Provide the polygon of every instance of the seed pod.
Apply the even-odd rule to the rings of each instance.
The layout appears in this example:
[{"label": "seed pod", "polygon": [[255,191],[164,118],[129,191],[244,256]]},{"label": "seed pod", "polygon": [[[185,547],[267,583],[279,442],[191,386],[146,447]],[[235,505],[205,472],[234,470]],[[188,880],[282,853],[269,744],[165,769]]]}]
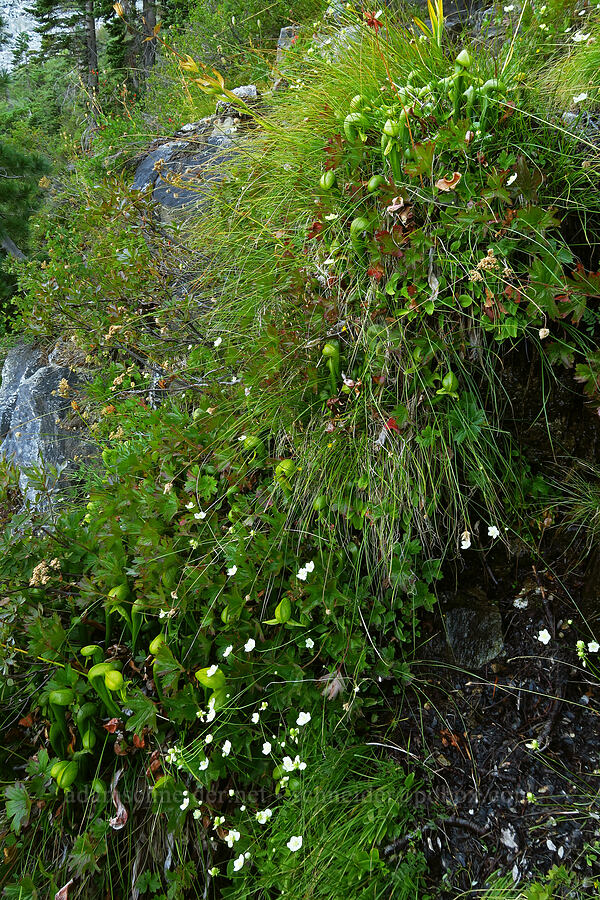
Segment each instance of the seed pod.
[{"label": "seed pod", "polygon": [[320,186],[323,190],[328,191],[335,185],[336,179],[335,171],[329,170],[322,174],[320,181]]},{"label": "seed pod", "polygon": [[373,175],[370,179],[367,185],[367,189],[369,193],[373,193],[377,191],[381,187],[387,183],[385,178],[381,175]]},{"label": "seed pod", "polygon": [[165,641],[165,637],[163,633],[159,633],[151,642],[149,646],[149,651],[152,655],[156,655],[159,651],[160,648]]}]

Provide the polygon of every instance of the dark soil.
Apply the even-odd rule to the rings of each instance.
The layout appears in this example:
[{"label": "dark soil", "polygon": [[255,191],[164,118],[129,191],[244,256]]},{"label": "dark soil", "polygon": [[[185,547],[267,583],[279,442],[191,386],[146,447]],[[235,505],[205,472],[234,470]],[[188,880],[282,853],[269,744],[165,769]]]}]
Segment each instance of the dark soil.
[{"label": "dark soil", "polygon": [[[569,897],[600,897],[600,760],[600,654],[590,654],[585,669],[576,652],[576,640],[592,641],[596,624],[588,616],[587,625],[573,600],[580,596],[584,572],[562,559],[562,565],[570,574],[565,580],[552,573],[536,571],[530,564],[488,584],[501,610],[505,642],[504,653],[477,673],[461,671],[448,657],[440,620],[425,622],[422,661],[411,668],[415,679],[406,692],[402,724],[394,739],[404,766],[411,758],[424,773],[425,787],[420,796],[424,813],[420,835],[387,848],[388,856],[402,856],[412,846],[425,852],[434,884],[432,896],[480,897],[491,873],[510,875],[518,885],[563,864],[578,874],[579,889]],[[545,628],[552,637],[546,645],[536,638]],[[537,741],[539,750],[527,745]]]}]

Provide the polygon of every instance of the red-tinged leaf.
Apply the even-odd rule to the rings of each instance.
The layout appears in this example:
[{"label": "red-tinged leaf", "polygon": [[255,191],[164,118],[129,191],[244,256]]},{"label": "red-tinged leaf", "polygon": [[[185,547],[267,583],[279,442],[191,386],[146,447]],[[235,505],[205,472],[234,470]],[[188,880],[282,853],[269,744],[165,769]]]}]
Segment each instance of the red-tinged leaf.
[{"label": "red-tinged leaf", "polygon": [[323,229],[323,223],[316,221],[312,223],[312,224],[307,234],[307,240],[311,240],[316,238],[322,233]]},{"label": "red-tinged leaf", "polygon": [[375,279],[379,284],[384,274],[384,270],[381,264],[377,263],[369,267],[367,271],[367,275]]},{"label": "red-tinged leaf", "polygon": [[390,417],[385,424],[385,426],[388,431],[392,431],[399,432],[399,428],[395,418],[394,417]]},{"label": "red-tinged leaf", "polygon": [[141,749],[145,748],[145,742],[144,737],[136,734],[133,737],[133,746],[137,749]]},{"label": "red-tinged leaf", "polygon": [[26,728],[30,728],[33,724],[33,717],[30,713],[28,715],[19,720],[18,724]]},{"label": "red-tinged leaf", "polygon": [[383,22],[377,18],[377,13],[367,12],[365,11],[364,15],[365,19],[365,24],[369,27],[373,29],[377,34],[383,26]]},{"label": "red-tinged leaf", "polygon": [[117,718],[113,718],[103,726],[107,731],[108,733],[113,734],[118,728],[122,726],[121,720]]}]

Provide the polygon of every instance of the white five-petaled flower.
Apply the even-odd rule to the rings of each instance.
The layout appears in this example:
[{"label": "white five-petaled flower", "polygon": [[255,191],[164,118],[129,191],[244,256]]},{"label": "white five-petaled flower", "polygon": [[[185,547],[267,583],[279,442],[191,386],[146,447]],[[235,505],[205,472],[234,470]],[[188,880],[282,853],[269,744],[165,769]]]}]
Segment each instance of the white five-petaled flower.
[{"label": "white five-petaled flower", "polygon": [[234,565],[227,569],[227,575],[229,576],[233,576],[236,574],[237,570],[237,565]]},{"label": "white five-petaled flower", "polygon": [[305,641],[305,647],[308,649],[313,649],[314,647],[314,641],[312,638],[308,637]]},{"label": "white five-petaled flower", "polygon": [[586,33],[579,31],[574,34],[572,38],[573,42],[578,43],[587,41],[591,37],[591,33]]},{"label": "white five-petaled flower", "polygon": [[249,638],[245,644],[244,647],[245,652],[249,653],[250,652],[255,648],[256,644],[256,642],[254,638]]},{"label": "white five-petaled flower", "polygon": [[461,549],[465,550],[471,548],[471,536],[469,531],[466,530],[461,534],[460,539],[461,545]]},{"label": "white five-petaled flower", "polygon": [[302,726],[310,722],[311,718],[311,714],[308,712],[300,712],[296,721],[297,726]]},{"label": "white five-petaled flower", "polygon": [[204,740],[206,745],[210,744],[213,740],[213,735],[211,734],[207,734]]},{"label": "white five-petaled flower", "polygon": [[233,649],[233,645],[229,645],[223,650],[222,654],[223,658],[227,658],[232,651]]},{"label": "white five-petaled flower", "polygon": [[514,10],[514,4],[511,4],[503,7],[504,12],[510,12]]},{"label": "white five-petaled flower", "polygon": [[256,815],[256,819],[259,824],[266,824],[268,820],[272,817],[273,813],[271,809],[267,808],[268,809],[257,811]]},{"label": "white five-petaled flower", "polygon": [[233,863],[233,870],[235,871],[239,871],[244,865],[245,859],[244,854],[240,854],[240,856],[235,859]]},{"label": "white five-petaled flower", "polygon": [[541,329],[540,327],[538,334],[540,339],[543,340],[549,336],[550,335],[550,331],[547,327],[542,327]]},{"label": "white five-petaled flower", "polygon": [[217,664],[213,664],[207,669],[206,674],[209,678],[215,675],[218,671],[218,666]]},{"label": "white five-petaled flower", "polygon": [[241,434],[243,435],[239,436],[237,440],[240,442],[242,442],[246,440],[246,434]]},{"label": "white five-petaled flower", "polygon": [[206,512],[202,511],[200,511],[194,514],[194,518],[198,520],[202,520],[206,518]]},{"label": "white five-petaled flower", "polygon": [[222,342],[222,337],[219,336],[214,342],[214,347],[217,348],[219,347]]},{"label": "white five-petaled flower", "polygon": [[291,852],[296,852],[301,849],[303,843],[303,839],[301,835],[296,836],[292,836],[286,845]]},{"label": "white five-petaled flower", "polygon": [[251,719],[252,724],[258,724],[260,720],[260,716],[258,712],[256,712],[252,714]]},{"label": "white five-petaled flower", "polygon": [[231,829],[228,833],[225,838],[227,844],[229,848],[232,848],[234,844],[239,840],[241,836],[240,832],[235,829]]},{"label": "white five-petaled flower", "polygon": [[537,636],[537,640],[546,645],[551,641],[551,635],[547,629],[544,629],[539,632]]},{"label": "white five-petaled flower", "polygon": [[588,99],[588,94],[585,92],[583,92],[574,96],[573,97],[573,103],[577,104],[582,102]]},{"label": "white five-petaled flower", "polygon": [[314,561],[310,560],[312,561],[307,562],[304,567],[308,573],[312,573],[314,570],[315,566]]},{"label": "white five-petaled flower", "polygon": [[271,753],[272,745],[269,741],[265,741],[262,746],[262,754],[267,755]]},{"label": "white five-petaled flower", "polygon": [[534,739],[530,742],[526,743],[526,747],[532,750],[539,750],[540,744],[539,746],[539,741],[536,739]]},{"label": "white five-petaled flower", "polygon": [[588,643],[588,651],[591,653],[597,653],[600,649],[600,645],[597,641],[593,641]]},{"label": "white five-petaled flower", "polygon": [[199,763],[199,770],[204,771],[208,768],[209,764],[209,760],[210,759],[206,758]]},{"label": "white five-petaled flower", "polygon": [[495,539],[499,537],[500,536],[500,532],[496,525],[490,525],[488,528],[488,536],[493,539]]},{"label": "white five-petaled flower", "polygon": [[190,803],[190,799],[188,791],[184,791],[183,794],[183,799],[181,805],[180,803],[180,808],[183,812],[184,811],[186,810]]},{"label": "white five-petaled flower", "polygon": [[307,578],[307,571],[306,567],[302,567],[297,573],[296,577],[300,580],[305,581]]},{"label": "white five-petaled flower", "polygon": [[509,186],[512,185],[516,180],[518,176],[516,172],[515,172],[508,178],[506,183],[508,187]]}]

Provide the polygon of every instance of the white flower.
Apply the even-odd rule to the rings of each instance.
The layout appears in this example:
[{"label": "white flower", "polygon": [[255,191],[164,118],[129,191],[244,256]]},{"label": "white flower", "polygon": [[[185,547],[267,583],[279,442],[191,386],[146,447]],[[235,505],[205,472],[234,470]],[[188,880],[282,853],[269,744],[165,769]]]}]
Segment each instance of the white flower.
[{"label": "white flower", "polygon": [[549,336],[550,332],[548,328],[544,327],[540,328],[538,333],[541,340],[543,340]]},{"label": "white flower", "polygon": [[488,536],[493,539],[495,539],[499,537],[500,533],[499,529],[494,525],[492,525],[488,527]]},{"label": "white flower", "polygon": [[578,640],[576,644],[576,648],[577,652],[579,658],[584,659],[586,654],[585,653],[585,644],[583,640]]},{"label": "white flower", "polygon": [[174,747],[168,749],[166,753],[166,762],[171,764],[175,763],[178,759],[181,752],[177,746],[172,746]]},{"label": "white flower", "polygon": [[262,754],[267,755],[271,753],[272,745],[269,741],[265,741],[262,746]]},{"label": "white flower", "polygon": [[542,23],[538,26],[540,31],[548,31],[548,25],[544,23]]},{"label": "white flower", "polygon": [[213,664],[207,669],[206,674],[209,678],[215,675],[218,671],[218,666],[217,664]]},{"label": "white flower", "polygon": [[240,832],[232,828],[228,833],[225,838],[227,844],[229,848],[232,848],[235,842],[239,840],[241,836]]},{"label": "white flower", "polygon": [[190,539],[189,541],[189,545],[193,548],[191,549],[197,549],[199,545],[199,543],[197,539]]},{"label": "white flower", "polygon": [[534,739],[530,742],[526,743],[526,747],[532,750],[539,750],[539,741],[536,739]]},{"label": "white flower", "polygon": [[528,606],[528,600],[517,597],[513,602],[513,606],[518,609],[526,609]]},{"label": "white flower", "polygon": [[261,811],[257,811],[256,818],[259,824],[266,824],[268,820],[272,817],[273,813],[271,809],[267,807],[267,809]]},{"label": "white flower", "polygon": [[261,712],[267,709],[268,707],[268,702],[266,701],[262,701],[259,708]]},{"label": "white flower", "polygon": [[510,12],[514,10],[514,4],[511,4],[503,7],[505,13],[506,12]]},{"label": "white flower", "polygon": [[188,510],[189,510],[193,509],[195,505],[193,501],[190,501],[185,505]]},{"label": "white flower", "polygon": [[286,845],[291,852],[296,852],[301,849],[303,843],[303,839],[301,835],[297,836],[292,836]]},{"label": "white flower", "polygon": [[200,512],[194,514],[194,518],[198,520],[202,520],[206,518],[206,512],[202,511],[198,511]]},{"label": "white flower", "polygon": [[168,616],[169,612],[168,610],[161,609],[159,612],[159,619],[162,619]]},{"label": "white flower", "polygon": [[233,566],[227,569],[227,575],[229,576],[233,576],[236,574],[237,570],[237,565],[233,565]]},{"label": "white flower", "polygon": [[194,810],[192,814],[194,819],[200,819],[202,815],[202,810],[198,808]]},{"label": "white flower", "polygon": [[188,791],[184,791],[183,794],[183,799],[181,805],[180,803],[180,808],[183,812],[184,811],[186,810],[190,803],[190,799]]},{"label": "white flower", "polygon": [[240,442],[242,442],[246,440],[246,434],[241,434],[243,435],[239,436],[237,440]]},{"label": "white flower", "polygon": [[573,42],[578,43],[587,41],[591,37],[591,32],[586,34],[581,31],[579,31],[574,34],[572,38]]},{"label": "white flower", "polygon": [[208,758],[203,759],[199,764],[199,768],[202,772],[203,771],[207,769],[209,765],[209,761]]},{"label": "white flower", "polygon": [[219,336],[214,342],[214,347],[217,348],[221,345],[222,341],[222,337]]},{"label": "white flower", "polygon": [[508,187],[509,186],[512,185],[516,180],[518,176],[519,175],[515,172],[508,178],[506,183]]},{"label": "white flower", "polygon": [[169,494],[172,492],[173,488],[173,482],[169,482],[164,485],[163,490],[163,494]]},{"label": "white flower", "polygon": [[[219,872],[219,871],[218,867],[214,866],[209,870],[209,876],[214,877],[218,876]],[[195,813],[198,812],[200,816],[200,810],[195,810],[194,815],[196,818]]]},{"label": "white flower", "polygon": [[235,792],[234,789],[229,789],[228,794],[229,797],[233,797],[235,796]]},{"label": "white flower", "polygon": [[588,643],[588,651],[591,653],[597,653],[600,649],[600,645],[597,641],[593,641]]},{"label": "white flower", "polygon": [[214,817],[213,824],[213,829],[215,830],[226,821],[224,816],[218,816],[218,815]]},{"label": "white flower", "polygon": [[233,645],[229,645],[223,650],[222,654],[223,658],[227,658],[232,651],[233,649]]},{"label": "white flower", "polygon": [[580,94],[573,96],[573,103],[579,103],[584,101],[588,98],[588,94],[585,92],[580,93]]},{"label": "white flower", "polygon": [[544,629],[539,632],[537,636],[537,640],[546,645],[551,641],[551,635],[547,629]]},{"label": "white flower", "polygon": [[305,647],[308,649],[313,649],[314,647],[314,641],[312,638],[308,637],[305,642]]},{"label": "white flower", "polygon": [[258,724],[260,719],[260,716],[258,712],[256,712],[252,714],[251,719],[252,724]]},{"label": "white flower", "polygon": [[461,549],[465,550],[471,548],[471,536],[468,530],[465,530],[460,537],[461,545]]},{"label": "white flower", "polygon": [[256,644],[256,643],[255,639],[251,638],[249,638],[245,644],[244,647],[245,652],[249,653],[250,652],[255,648]]},{"label": "white flower", "polygon": [[243,866],[245,861],[245,857],[242,853],[239,857],[234,860],[233,865],[233,870],[235,871],[239,871]]},{"label": "white flower", "polygon": [[315,566],[314,561],[308,561],[310,562],[306,563],[304,567],[308,573],[312,573],[314,570]]},{"label": "white flower", "polygon": [[307,569],[304,567],[298,571],[297,576],[298,579],[304,581],[307,579]]},{"label": "white flower", "polygon": [[210,744],[213,740],[213,735],[211,734],[207,734],[204,740],[206,745]]},{"label": "white flower", "polygon": [[308,723],[311,719],[311,714],[308,712],[300,712],[296,721],[297,726],[302,726]]},{"label": "white flower", "polygon": [[282,761],[282,766],[285,772],[290,772],[294,771],[294,764],[290,756],[285,756]]}]

